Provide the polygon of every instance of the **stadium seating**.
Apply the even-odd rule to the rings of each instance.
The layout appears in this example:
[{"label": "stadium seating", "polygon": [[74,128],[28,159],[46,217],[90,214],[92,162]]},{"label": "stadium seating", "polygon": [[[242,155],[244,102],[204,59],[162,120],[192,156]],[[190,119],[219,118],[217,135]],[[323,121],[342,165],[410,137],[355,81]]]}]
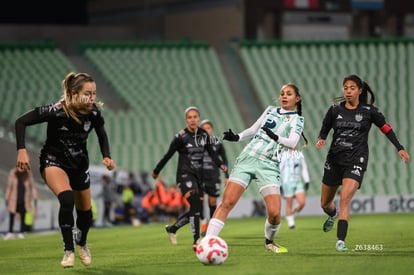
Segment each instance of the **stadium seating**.
[{"label": "stadium seating", "polygon": [[[396,40],[367,40],[345,41],[302,42],[266,42],[262,43],[246,42],[241,45],[239,52],[248,73],[263,107],[269,105],[273,99],[277,98],[280,86],[288,82],[292,82],[298,85],[303,99],[303,110],[305,118],[305,133],[308,137],[310,142],[309,147],[305,149],[312,182],[310,193],[316,195],[319,191],[319,187],[322,175],[323,162],[327,152],[327,147],[319,151],[314,147],[323,118],[334,97],[341,95],[342,80],[345,75],[358,74],[370,84],[376,95],[376,105],[384,113],[402,142],[410,152],[410,132],[409,119],[413,117],[413,96],[409,94],[414,81],[412,76],[414,63],[414,40],[394,39]],[[413,168],[412,163],[407,167],[401,163],[395,149],[374,125],[370,135],[370,163],[361,188],[361,194],[414,194],[411,175]]]},{"label": "stadium seating", "polygon": [[[4,44],[0,45],[0,59],[2,71],[0,85],[0,99],[1,119],[13,126],[17,117],[35,106],[42,105],[46,105],[58,101],[61,96],[61,84],[62,76],[66,75],[73,68],[61,51],[56,48],[52,43],[42,43],[26,44]],[[37,127],[31,127],[27,129],[28,136],[38,142],[44,142],[46,125],[41,125]]]}]

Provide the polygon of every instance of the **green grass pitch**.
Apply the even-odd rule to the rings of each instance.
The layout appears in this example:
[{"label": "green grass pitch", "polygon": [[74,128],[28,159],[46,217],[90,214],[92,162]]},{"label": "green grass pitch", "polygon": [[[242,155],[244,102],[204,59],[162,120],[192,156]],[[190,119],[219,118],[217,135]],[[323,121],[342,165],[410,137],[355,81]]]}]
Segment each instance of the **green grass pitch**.
[{"label": "green grass pitch", "polygon": [[287,254],[273,254],[264,250],[263,244],[264,218],[229,219],[220,235],[229,245],[229,256],[225,263],[220,266],[203,266],[192,251],[192,239],[189,224],[178,231],[178,246],[171,245],[161,223],[142,225],[138,227],[127,226],[106,228],[91,228],[88,241],[92,254],[92,266],[84,267],[76,257],[74,268],[64,269],[59,265],[63,254],[60,233],[44,234],[31,233],[23,240],[0,241],[0,274],[109,274],[113,275],[122,274],[198,274],[329,274],[413,274],[414,266],[414,215],[403,214],[355,215],[351,217],[346,244],[351,251],[347,253],[335,252],[336,232],[336,224],[332,232],[324,233],[321,228],[326,216],[302,217],[296,217],[296,229],[290,231],[284,221],[276,241],[290,250]]}]

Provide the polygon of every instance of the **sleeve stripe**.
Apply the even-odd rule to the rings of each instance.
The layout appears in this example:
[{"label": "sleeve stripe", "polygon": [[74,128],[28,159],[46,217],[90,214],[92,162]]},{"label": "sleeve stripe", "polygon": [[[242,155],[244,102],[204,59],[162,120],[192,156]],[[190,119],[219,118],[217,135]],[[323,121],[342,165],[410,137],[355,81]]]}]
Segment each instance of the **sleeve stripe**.
[{"label": "sleeve stripe", "polygon": [[392,130],[392,127],[387,123],[385,123],[380,129],[383,134],[386,134]]}]

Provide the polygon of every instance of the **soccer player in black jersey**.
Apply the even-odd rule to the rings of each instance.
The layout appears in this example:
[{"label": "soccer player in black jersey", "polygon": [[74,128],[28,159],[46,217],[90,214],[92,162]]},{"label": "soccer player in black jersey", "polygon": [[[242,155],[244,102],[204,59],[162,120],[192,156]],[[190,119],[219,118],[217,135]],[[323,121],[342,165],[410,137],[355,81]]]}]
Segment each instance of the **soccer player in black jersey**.
[{"label": "soccer player in black jersey", "polygon": [[74,237],[72,231],[75,225],[73,210],[75,205],[77,216],[76,220],[77,232],[75,238],[81,262],[86,266],[91,264],[91,254],[86,242],[88,233],[92,220],[89,168],[89,161],[87,149],[87,139],[90,132],[94,129],[98,137],[104,165],[110,170],[115,169],[115,162],[111,159],[108,139],[104,125],[104,121],[99,108],[103,104],[96,102],[96,84],[92,77],[85,73],[76,73],[70,72],[62,82],[63,88],[63,96],[58,103],[47,106],[37,107],[21,116],[16,120],[15,125],[17,148],[17,168],[24,170],[30,170],[30,160],[25,145],[25,130],[27,126],[47,122],[47,138],[40,155],[40,173],[48,186],[58,199],[60,205],[59,209],[58,220],[64,244],[64,256],[61,262],[62,267],[74,267]]},{"label": "soccer player in black jersey", "polygon": [[170,240],[172,244],[177,244],[176,231],[189,222],[190,224],[194,240],[193,249],[195,251],[198,240],[200,237],[200,216],[203,192],[202,184],[203,168],[203,160],[204,152],[207,150],[213,159],[214,163],[224,171],[227,171],[227,166],[222,162],[214,151],[209,136],[205,131],[199,127],[200,117],[198,108],[192,106],[185,109],[185,118],[187,127],[181,130],[176,134],[171,143],[168,150],[153,170],[152,176],[155,180],[162,169],[177,150],[179,156],[176,177],[177,185],[183,195],[188,201],[190,205],[189,211],[179,217],[175,223],[171,226],[167,225],[166,230],[169,235]]},{"label": "soccer player in black jersey", "polygon": [[[366,170],[368,161],[368,136],[372,124],[375,124],[387,137],[396,148],[401,159],[408,163],[411,158],[399,141],[391,127],[387,122],[382,113],[373,105],[375,98],[370,86],[357,75],[349,75],[343,79],[343,97],[336,98],[337,103],[331,106],[327,112],[324,118],[316,146],[318,150],[325,145],[327,136],[330,130],[334,129],[333,138],[326,160],[324,167],[324,173],[322,181],[321,200],[321,206],[325,213],[329,216],[323,226],[323,231],[327,232],[331,230],[337,217],[338,220],[336,251],[343,252],[349,251],[345,245],[345,239],[347,232],[350,215],[350,203],[355,193],[361,186],[364,174]],[[340,193],[339,214],[333,202],[337,189],[342,184],[342,189]],[[368,92],[371,96],[370,104],[368,103]]]},{"label": "soccer player in black jersey", "polygon": [[[209,213],[208,219],[212,217],[217,206],[217,199],[220,195],[221,183],[220,175],[220,171],[213,161],[207,150],[204,155],[203,162],[203,185],[204,191],[207,195],[208,199]],[[210,137],[213,149],[220,157],[224,164],[228,166],[227,156],[222,142],[216,137],[214,137],[214,130],[212,122],[208,119],[204,119],[200,124],[200,127],[207,132]],[[208,220],[205,216],[201,229],[202,235],[205,235]],[[229,176],[228,171],[226,171],[224,181],[226,183]]]}]

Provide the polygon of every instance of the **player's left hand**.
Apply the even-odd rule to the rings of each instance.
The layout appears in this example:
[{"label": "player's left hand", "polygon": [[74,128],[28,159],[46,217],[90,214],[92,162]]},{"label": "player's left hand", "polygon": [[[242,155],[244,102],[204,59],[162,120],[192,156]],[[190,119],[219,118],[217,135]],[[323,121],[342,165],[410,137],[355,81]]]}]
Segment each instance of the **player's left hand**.
[{"label": "player's left hand", "polygon": [[401,150],[399,151],[398,152],[398,153],[401,159],[406,163],[408,163],[410,160],[410,155],[405,150]]},{"label": "player's left hand", "polygon": [[308,191],[309,187],[309,182],[306,182],[304,186],[305,191]]},{"label": "player's left hand", "polygon": [[225,172],[229,171],[228,170],[228,169],[227,165],[223,164],[220,166],[221,167],[219,168]]},{"label": "player's left hand", "polygon": [[265,131],[267,135],[275,141],[277,142],[279,137],[277,134],[273,133],[273,131],[272,130],[268,128],[263,126],[261,129]]},{"label": "player's left hand", "polygon": [[105,165],[108,170],[112,170],[115,169],[116,165],[114,160],[108,157],[105,157],[103,160],[103,164]]}]

